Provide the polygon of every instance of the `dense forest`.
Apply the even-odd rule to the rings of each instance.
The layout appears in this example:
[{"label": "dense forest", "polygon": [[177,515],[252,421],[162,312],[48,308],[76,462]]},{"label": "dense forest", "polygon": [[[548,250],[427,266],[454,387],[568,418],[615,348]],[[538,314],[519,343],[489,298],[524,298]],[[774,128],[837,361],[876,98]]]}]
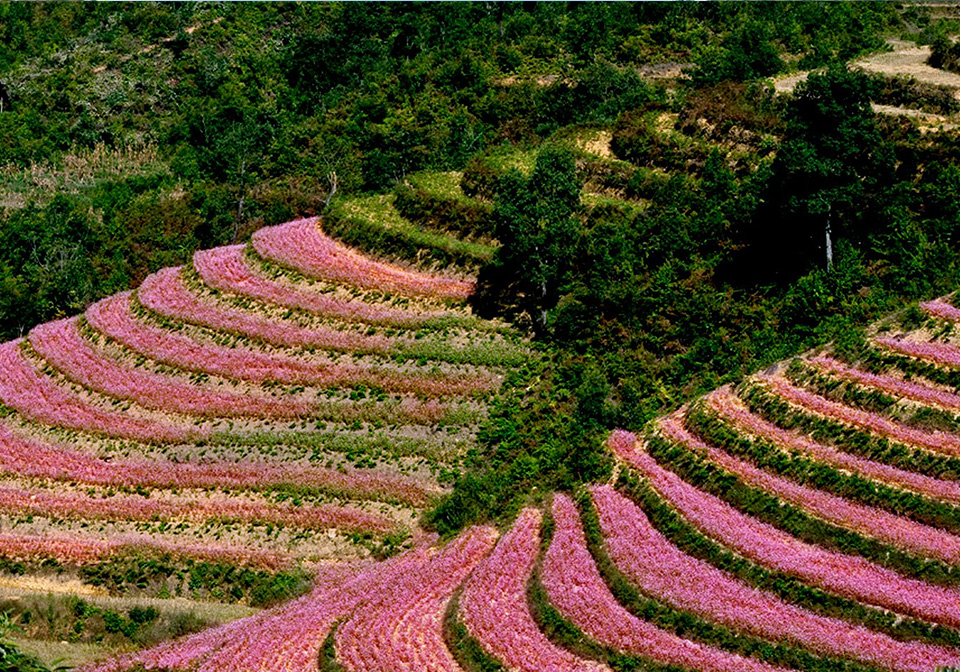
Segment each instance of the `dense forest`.
[{"label": "dense forest", "polygon": [[[187,261],[195,250],[246,240],[257,227],[326,212],[330,231],[350,243],[397,258],[424,260],[424,245],[386,238],[344,216],[353,197],[387,198],[406,219],[458,230],[473,241],[499,240],[496,253],[478,265],[480,281],[473,308],[483,316],[507,316],[528,329],[542,353],[540,361],[515,371],[482,432],[484,449],[468,457],[454,493],[430,519],[442,532],[509,510],[533,489],[594,479],[608,468],[597,438],[611,427],[634,428],[704,391],[824,340],[849,339],[877,316],[956,286],[959,273],[960,136],[954,131],[923,133],[905,117],[877,116],[870,103],[896,104],[949,116],[958,110],[950,91],[902,79],[865,74],[847,64],[898,37],[942,46],[954,24],[932,20],[922,7],[887,3],[236,3],[3,3],[0,13],[0,336],[14,338],[45,320],[78,312],[99,297],[136,286],[150,271]],[[459,171],[458,201],[438,201],[416,182],[425,171]],[[776,94],[768,77],[813,69],[792,94]],[[436,267],[456,262],[456,255],[425,255]],[[609,142],[601,153],[584,149],[591,137]]]}]

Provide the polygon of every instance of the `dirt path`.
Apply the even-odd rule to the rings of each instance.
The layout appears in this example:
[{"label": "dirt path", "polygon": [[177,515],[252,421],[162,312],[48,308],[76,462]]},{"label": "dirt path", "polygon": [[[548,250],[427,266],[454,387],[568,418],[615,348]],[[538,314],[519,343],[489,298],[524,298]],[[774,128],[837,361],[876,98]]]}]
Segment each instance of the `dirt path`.
[{"label": "dirt path", "polygon": [[890,76],[903,75],[912,77],[921,82],[936,85],[942,85],[960,89],[960,74],[944,71],[927,65],[926,61],[930,54],[930,46],[918,46],[913,43],[897,40],[891,40],[887,42],[894,48],[892,52],[874,54],[851,64],[867,72],[884,74]]},{"label": "dirt path", "polygon": [[[960,75],[931,67],[925,63],[930,54],[930,46],[918,46],[914,43],[900,40],[888,40],[888,44],[892,47],[893,51],[870,55],[852,63],[852,67],[858,68],[869,73],[876,73],[892,76],[902,75],[912,77],[923,83],[953,87],[960,93]],[[804,81],[810,72],[804,71],[790,74],[774,79],[774,87],[779,92],[792,92],[799,82]]]}]

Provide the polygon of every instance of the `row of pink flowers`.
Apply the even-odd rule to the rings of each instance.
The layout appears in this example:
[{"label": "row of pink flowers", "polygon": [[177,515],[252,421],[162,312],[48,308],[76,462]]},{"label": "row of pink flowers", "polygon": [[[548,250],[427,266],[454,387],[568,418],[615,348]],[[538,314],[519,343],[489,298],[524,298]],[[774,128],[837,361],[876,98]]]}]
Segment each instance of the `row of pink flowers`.
[{"label": "row of pink flowers", "polygon": [[31,331],[28,338],[31,345],[40,355],[73,382],[116,398],[130,400],[147,407],[189,414],[231,416],[248,415],[273,417],[303,415],[310,411],[310,403],[282,401],[263,395],[229,393],[207,387],[185,383],[164,375],[150,372],[124,365],[94,347],[81,333],[76,318],[42,324]]},{"label": "row of pink flowers", "polygon": [[681,442],[690,437],[689,446],[705,454],[710,461],[749,484],[794,505],[818,518],[908,551],[953,564],[960,564],[960,537],[941,530],[877,508],[861,505],[814,488],[810,488],[760,469],[713,446],[708,445],[682,432],[682,422],[674,416],[660,421],[660,428],[668,437]]},{"label": "row of pink flowers", "polygon": [[538,553],[541,512],[535,509],[525,509],[518,517],[512,529],[502,537],[491,555],[478,566],[465,585],[460,602],[460,617],[469,631],[488,652],[504,664],[508,669],[520,672],[564,671],[579,672],[606,670],[605,666],[597,662],[585,660],[551,643],[539,629],[530,612],[526,597],[526,587],[532,573]]},{"label": "row of pink flowers", "polygon": [[[960,591],[909,579],[858,557],[829,551],[817,546],[805,543],[774,527],[742,513],[717,497],[697,489],[658,465],[654,459],[643,451],[633,451],[624,457],[648,480],[655,490],[691,523],[709,536],[738,553],[772,569],[796,576],[808,583],[850,598],[930,621],[956,627],[960,626]],[[709,447],[685,430],[675,416],[661,422],[661,429],[673,442],[699,452],[711,452]]]},{"label": "row of pink flowers", "polygon": [[708,672],[773,672],[781,669],[770,665],[685,639],[642,620],[627,611],[615,598],[601,576],[587,547],[582,527],[573,503],[567,496],[557,494],[552,509],[556,525],[552,542],[544,558],[542,575],[544,587],[551,601],[563,616],[598,643],[626,653],[645,657],[661,664]]},{"label": "row of pink flowers", "polygon": [[337,660],[352,672],[378,672],[385,669],[394,672],[460,672],[460,667],[445,644],[443,633],[443,623],[446,607],[454,591],[492,548],[498,535],[495,529],[479,526],[465,532],[425,564],[412,569],[391,586],[389,591],[377,596],[359,608],[352,617],[338,629],[336,640]]},{"label": "row of pink flowers", "polygon": [[224,302],[216,303],[200,298],[185,285],[181,268],[166,268],[146,278],[137,291],[137,299],[147,308],[165,317],[198,325],[262,340],[269,343],[289,347],[315,346],[331,350],[351,352],[367,352],[389,354],[397,340],[381,335],[366,335],[354,331],[329,328],[307,328],[288,321],[273,319],[240,309]]},{"label": "row of pink flowers", "polygon": [[928,302],[920,303],[919,307],[930,315],[951,321],[960,321],[960,310],[942,298]]},{"label": "row of pink flowers", "polygon": [[153,539],[148,536],[128,535],[114,536],[108,539],[102,539],[72,535],[45,536],[0,532],[0,556],[23,561],[39,561],[51,558],[65,564],[81,565],[93,563],[121,553],[143,553],[167,555],[270,569],[277,569],[290,565],[290,559],[284,555],[235,546],[206,543],[199,545]]},{"label": "row of pink flowers", "polygon": [[960,483],[930,477],[856,456],[817,442],[803,435],[786,430],[750,412],[727,386],[709,394],[705,399],[708,408],[717,413],[722,419],[738,429],[775,443],[783,447],[803,453],[819,461],[892,486],[910,490],[922,495],[954,502],[960,502]]},{"label": "row of pink flowers", "polygon": [[955,367],[960,367],[960,349],[954,346],[941,343],[923,342],[918,342],[891,337],[874,337],[873,342],[885,349],[892,350],[911,357],[930,361],[937,364]]},{"label": "row of pink flowers", "polygon": [[289,308],[306,310],[313,313],[347,321],[357,321],[406,327],[415,327],[429,320],[454,314],[447,311],[434,310],[426,311],[412,310],[383,303],[370,303],[360,300],[345,300],[320,291],[313,291],[285,282],[265,278],[250,268],[244,256],[245,245],[236,245],[197,252],[193,259],[193,267],[207,286],[219,291],[258,299]]},{"label": "row of pink flowers", "polygon": [[316,217],[290,222],[282,225],[262,228],[253,234],[252,245],[258,254],[283,266],[292,268],[310,277],[376,290],[443,298],[463,301],[473,293],[474,283],[442,276],[416,272],[372,259],[339,243],[323,233]]},{"label": "row of pink flowers", "polygon": [[441,491],[436,487],[410,477],[379,474],[364,470],[341,471],[322,467],[250,462],[244,464],[224,463],[183,463],[124,460],[106,461],[66,446],[25,439],[0,422],[0,471],[24,476],[107,486],[142,486],[162,488],[211,488],[258,490],[285,484],[298,484],[353,497],[396,500],[420,507]]},{"label": "row of pink flowers", "polygon": [[316,672],[320,648],[334,624],[372,596],[386,590],[404,574],[425,561],[426,551],[416,549],[390,561],[363,568],[358,572],[352,567],[322,571],[315,587],[309,594],[273,609],[147,649],[83,667],[79,672],[119,672],[140,666],[146,669],[188,669],[208,672]]},{"label": "row of pink flowers", "polygon": [[638,507],[608,486],[597,486],[591,490],[600,518],[600,524],[611,559],[642,592],[677,609],[752,635],[773,641],[788,641],[823,655],[858,659],[890,670],[920,672],[960,663],[960,651],[916,642],[901,642],[879,633],[835,619],[824,617],[784,602],[775,596],[742,583],[723,571],[681,552],[661,535]]},{"label": "row of pink flowers", "polygon": [[199,522],[218,521],[238,521],[246,523],[267,523],[293,526],[306,529],[321,529],[336,528],[357,531],[388,532],[396,529],[396,524],[387,517],[357,509],[329,504],[295,506],[288,504],[272,504],[219,495],[214,498],[175,500],[126,496],[95,497],[85,494],[56,492],[7,486],[0,488],[0,510],[13,514],[58,517],[148,521],[157,520],[181,520]]},{"label": "row of pink flowers", "polygon": [[902,379],[892,376],[875,374],[852,367],[831,357],[820,355],[809,360],[817,368],[858,384],[870,387],[895,396],[941,407],[954,410],[960,410],[960,395]]},{"label": "row of pink flowers", "polygon": [[91,306],[85,315],[94,328],[132,350],[164,363],[184,369],[259,383],[270,381],[292,384],[332,386],[362,384],[395,392],[409,392],[434,396],[467,394],[489,391],[500,382],[492,375],[451,376],[439,375],[416,375],[387,371],[378,371],[350,364],[314,364],[288,357],[257,352],[247,349],[200,343],[182,334],[138,320],[132,313],[130,292],[112,296]]},{"label": "row of pink flowers", "polygon": [[3,404],[20,412],[26,417],[36,421],[66,428],[149,442],[177,442],[195,440],[208,434],[208,430],[192,425],[181,425],[130,416],[124,413],[102,410],[66,388],[60,386],[36,368],[24,355],[21,345],[21,339],[0,345],[0,400]]},{"label": "row of pink flowers", "polygon": [[892,421],[873,413],[854,408],[835,402],[802,388],[796,386],[779,376],[769,376],[759,379],[769,388],[785,400],[819,414],[895,440],[951,455],[960,455],[960,437],[942,431],[925,431],[909,427]]}]

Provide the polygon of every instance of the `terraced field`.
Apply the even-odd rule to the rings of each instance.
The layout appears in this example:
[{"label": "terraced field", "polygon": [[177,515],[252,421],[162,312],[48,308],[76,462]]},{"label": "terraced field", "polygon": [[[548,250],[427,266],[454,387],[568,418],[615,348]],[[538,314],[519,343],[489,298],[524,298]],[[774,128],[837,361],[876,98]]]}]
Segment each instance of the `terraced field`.
[{"label": "terraced field", "polygon": [[[161,269],[133,291],[94,303],[84,315],[38,326],[21,339],[0,345],[0,562],[6,572],[104,584],[121,593],[184,595],[258,602],[250,584],[323,572],[330,561],[365,562],[373,555],[424,542],[415,522],[422,509],[444,490],[443,478],[456,469],[506,371],[531,356],[521,336],[505,324],[474,318],[464,301],[473,289],[469,275],[428,273],[371,258],[326,236],[316,218],[258,230],[250,244],[198,252],[191,267]],[[160,575],[127,580],[123,572],[132,564],[162,565]],[[197,579],[198,567],[230,573],[241,585]]]},{"label": "terraced field", "polygon": [[[493,243],[442,227],[459,216],[441,207],[415,214],[400,192],[396,200],[340,204],[338,212],[400,241],[393,255],[421,267],[386,263],[330,238],[313,218],[260,230],[249,243],[197,253],[190,268],[163,269],[134,292],[103,299],[83,315],[39,326],[23,338],[0,346],[0,516],[0,553],[5,571],[93,584],[99,591],[254,602],[259,584],[305,571],[307,592],[274,608],[146,648],[82,668],[89,672],[139,669],[216,670],[485,670],[928,671],[960,665],[960,312],[948,297],[876,326],[860,346],[821,349],[709,394],[635,434],[615,431],[607,443],[618,465],[612,481],[546,497],[523,510],[507,531],[475,526],[444,544],[418,530],[417,516],[444,488],[444,475],[456,468],[506,371],[534,355],[509,325],[477,319],[467,308],[471,264],[444,257],[452,250],[492,250]],[[454,181],[453,175],[407,186],[424,191]],[[167,575],[160,582],[142,569],[160,564]],[[484,209],[483,203],[459,196],[460,207]],[[458,271],[431,273],[446,260]]]},{"label": "terraced field", "polygon": [[861,349],[818,350],[716,391],[653,423],[642,435],[616,430],[608,444],[619,465],[613,481],[547,497],[542,505],[524,509],[507,532],[476,526],[443,546],[422,545],[391,560],[322,573],[314,591],[294,603],[92,669],[123,670],[142,662],[147,668],[219,670],[280,669],[321,670],[682,670],[735,671],[816,670],[929,672],[960,665],[960,343],[954,333],[960,310],[945,299],[922,304],[919,328],[897,332],[894,321],[877,326]]}]

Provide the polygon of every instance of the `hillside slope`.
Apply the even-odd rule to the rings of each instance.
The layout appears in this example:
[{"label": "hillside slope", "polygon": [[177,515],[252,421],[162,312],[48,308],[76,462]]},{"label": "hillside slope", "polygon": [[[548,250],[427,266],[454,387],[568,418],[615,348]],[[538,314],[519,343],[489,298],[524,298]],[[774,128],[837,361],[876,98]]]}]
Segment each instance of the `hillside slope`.
[{"label": "hillside slope", "polygon": [[607,443],[619,465],[611,482],[590,485],[573,494],[555,493],[524,509],[505,534],[484,525],[467,529],[447,545],[415,548],[391,560],[319,582],[311,594],[281,608],[90,669],[121,671],[142,663],[146,668],[220,670],[260,669],[311,670],[332,670],[757,670],[889,670],[923,672],[960,664],[960,341],[954,332],[960,310],[942,298],[874,326],[866,341],[817,350],[716,391],[650,424],[642,436],[616,430]]},{"label": "hillside slope", "polygon": [[[364,561],[425,540],[416,522],[420,512],[445,490],[444,479],[456,471],[506,370],[531,356],[521,336],[504,323],[477,319],[464,302],[474,287],[468,275],[430,274],[374,259],[329,238],[315,217],[259,230],[250,243],[198,252],[190,266],[164,269],[148,277],[139,289],[104,299],[79,316],[39,325],[22,338],[0,345],[0,560],[5,571],[68,583],[74,579],[115,594],[168,597],[180,595],[263,606],[305,590],[330,561]],[[62,638],[53,624],[42,626],[30,609],[8,601],[3,604],[37,638]],[[124,647],[143,642],[136,624],[124,631],[107,623],[107,644]],[[78,642],[94,624],[68,615]]]}]

